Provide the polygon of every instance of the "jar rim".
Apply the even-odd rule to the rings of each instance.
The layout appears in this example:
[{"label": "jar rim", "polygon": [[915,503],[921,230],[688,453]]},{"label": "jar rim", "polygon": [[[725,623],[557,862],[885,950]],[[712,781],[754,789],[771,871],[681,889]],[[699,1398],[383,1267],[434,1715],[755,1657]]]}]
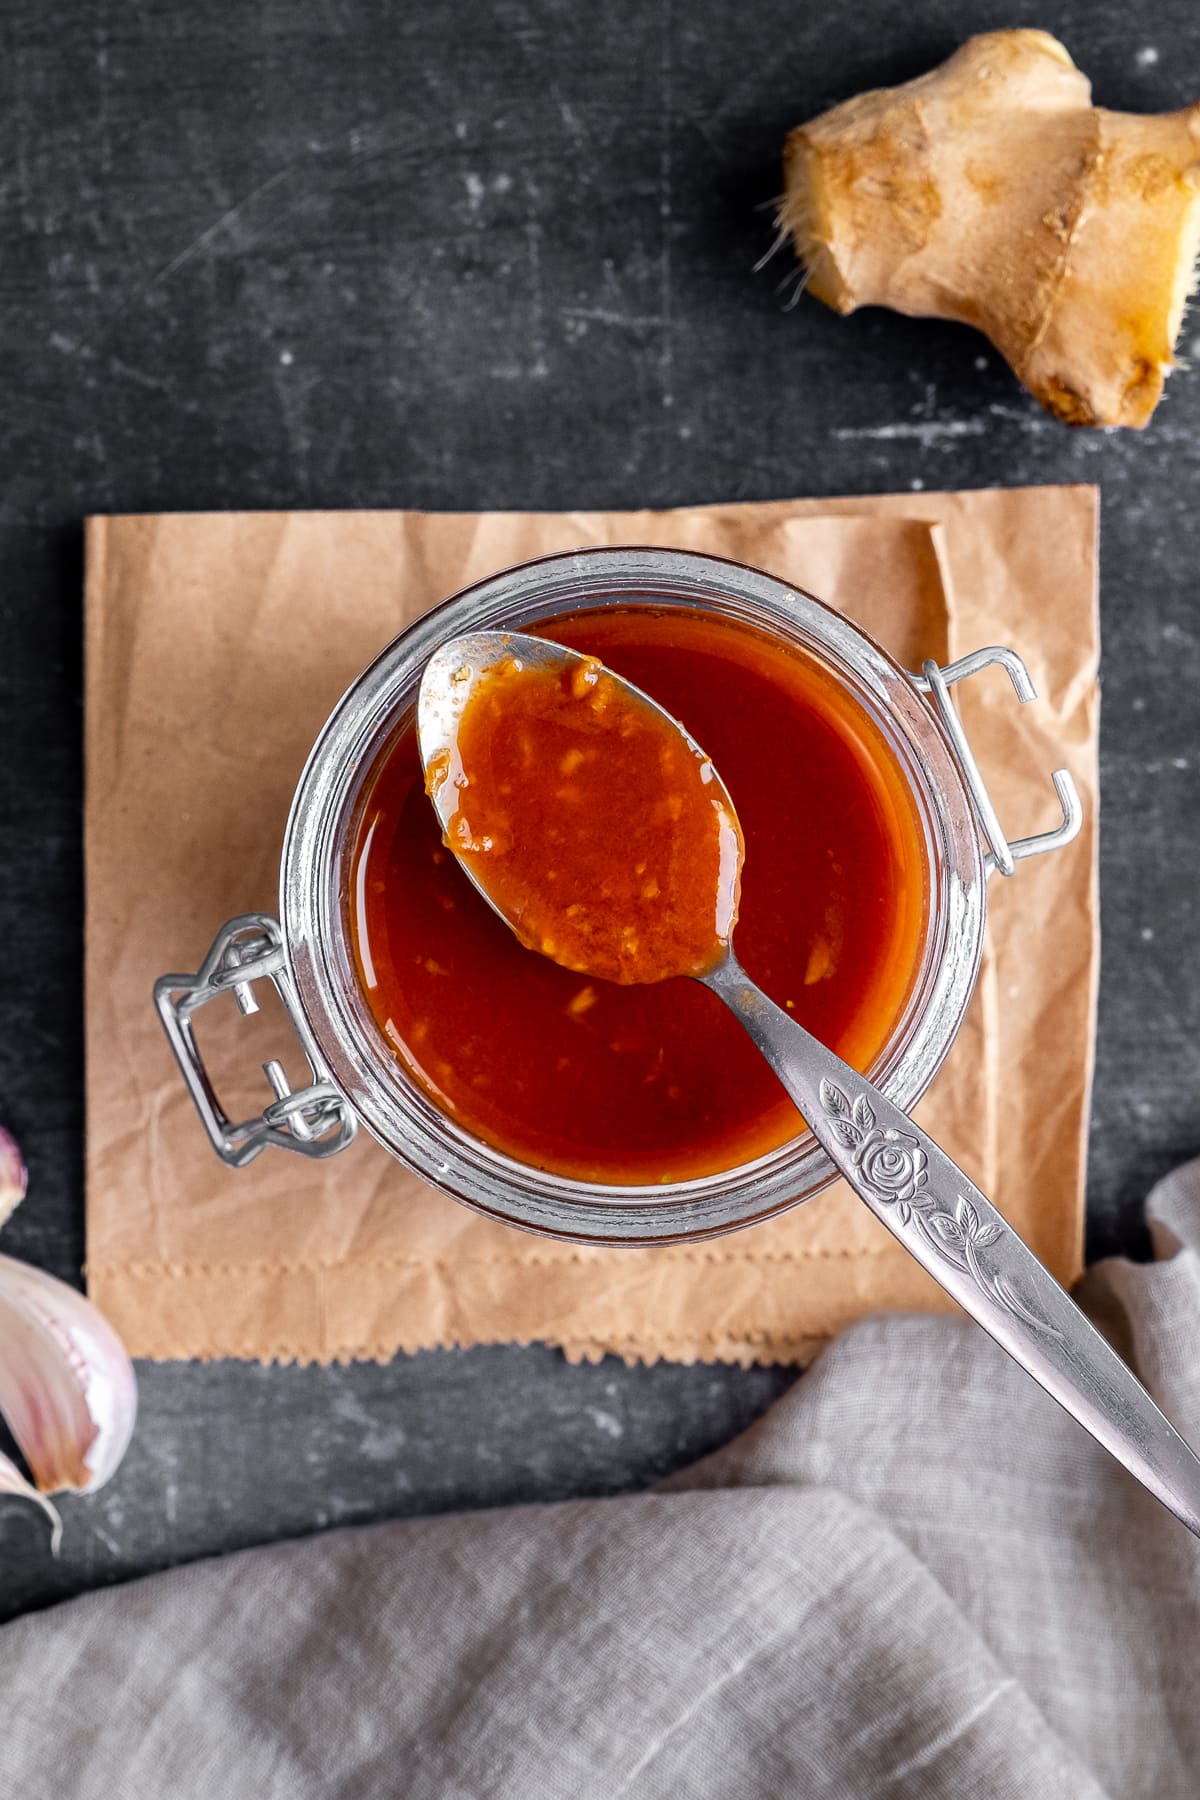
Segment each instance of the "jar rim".
[{"label": "jar rim", "polygon": [[451,1197],[504,1222],[578,1242],[633,1244],[689,1240],[748,1225],[811,1198],[835,1178],[832,1164],[807,1131],[754,1161],[715,1175],[654,1187],[590,1184],[529,1166],[463,1131],[386,1053],[357,987],[345,929],[345,844],[357,797],[384,744],[411,709],[426,660],[440,644],[465,629],[517,629],[570,611],[635,602],[700,609],[748,624],[815,652],[843,677],[887,736],[910,783],[929,837],[935,933],[916,992],[872,1071],[887,1096],[907,1111],[925,1091],[957,1035],[978,974],[986,912],[983,850],[970,797],[948,736],[911,676],[861,628],[801,588],[727,558],[640,546],[601,546],[535,559],[477,581],[419,617],[387,645],[340,699],[312,748],[289,812],[281,870],[281,918],[290,971],[310,1030],[329,1075],[369,1131],[397,1158]]}]

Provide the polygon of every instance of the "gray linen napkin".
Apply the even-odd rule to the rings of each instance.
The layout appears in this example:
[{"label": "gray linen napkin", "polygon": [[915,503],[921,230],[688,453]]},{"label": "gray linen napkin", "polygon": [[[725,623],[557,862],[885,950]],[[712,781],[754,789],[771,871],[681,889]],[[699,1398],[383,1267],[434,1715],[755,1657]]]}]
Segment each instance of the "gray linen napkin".
[{"label": "gray linen napkin", "polygon": [[[1200,1791],[1200,1548],[973,1326],[951,1318],[873,1319],[847,1332],[757,1426],[725,1450],[650,1495],[386,1524],[227,1557],[82,1598],[0,1630],[0,1672],[7,1724],[0,1756],[0,1795],[63,1800],[375,1800],[610,1800],[952,1797],[956,1800],[1193,1800]],[[1200,1439],[1200,1163],[1159,1186],[1150,1202],[1162,1263],[1105,1263],[1091,1277],[1091,1301],[1115,1324],[1163,1406],[1188,1435]]]}]

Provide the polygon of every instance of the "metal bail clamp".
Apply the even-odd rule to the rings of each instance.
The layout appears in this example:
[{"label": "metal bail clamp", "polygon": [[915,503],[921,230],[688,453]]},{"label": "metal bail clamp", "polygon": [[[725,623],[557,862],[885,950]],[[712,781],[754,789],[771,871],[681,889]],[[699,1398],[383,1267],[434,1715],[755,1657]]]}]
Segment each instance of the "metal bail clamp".
[{"label": "metal bail clamp", "polygon": [[933,660],[925,660],[921,674],[912,677],[920,690],[929,694],[957,754],[988,849],[985,855],[985,871],[1012,876],[1017,861],[1067,845],[1079,833],[1083,818],[1082,804],[1074,779],[1066,768],[1054,771],[1051,778],[1062,810],[1062,822],[1051,830],[1010,842],[1006,837],[949,692],[951,685],[997,663],[1007,671],[1021,704],[1036,699],[1036,689],[1023,659],[1012,648],[991,646],[974,651],[942,668]]},{"label": "metal bail clamp", "polygon": [[[344,1098],[328,1078],[308,1032],[287,965],[281,929],[276,919],[264,914],[246,914],[225,923],[196,974],[165,974],[154,983],[155,1003],[173,1051],[213,1147],[227,1165],[241,1168],[272,1144],[316,1160],[337,1154],[355,1138],[358,1123]],[[191,1018],[203,1006],[230,990],[243,1016],[260,1010],[251,984],[262,979],[271,981],[297,1034],[312,1075],[311,1083],[293,1092],[280,1063],[274,1059],[262,1065],[276,1097],[260,1114],[235,1124],[222,1107],[195,1039]]]}]

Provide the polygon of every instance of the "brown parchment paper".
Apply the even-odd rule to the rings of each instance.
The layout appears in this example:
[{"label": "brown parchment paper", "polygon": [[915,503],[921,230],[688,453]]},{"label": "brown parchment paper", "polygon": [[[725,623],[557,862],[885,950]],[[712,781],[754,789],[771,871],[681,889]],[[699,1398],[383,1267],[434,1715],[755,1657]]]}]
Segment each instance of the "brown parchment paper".
[{"label": "brown parchment paper", "polygon": [[[1086,826],[1073,846],[992,881],[984,971],[965,1027],[918,1114],[1066,1282],[1081,1269],[1083,1162],[1096,979],[1096,491],[1087,487],[704,507],[661,513],[535,515],[305,514],[92,518],[87,531],[87,1181],[89,1290],[139,1356],[341,1360],[438,1345],[541,1340],[580,1356],[791,1361],[869,1309],[942,1307],[943,1295],[842,1186],[778,1220],[702,1245],[635,1251],[579,1249],[503,1228],[432,1192],[366,1137],[328,1165],[269,1151],[242,1172],[227,1171],[209,1149],[161,1033],[149,992],[158,973],[196,968],[221,922],[243,910],[275,910],[280,847],[290,798],[311,741],[346,685],[408,619],[454,590],[506,564],[585,543],[632,542],[705,550],[765,567],[846,609],[910,667],[992,642],[1015,644],[1029,662],[1041,699],[1022,709],[999,669],[957,689],[967,726],[1010,836],[1056,823],[1050,769],[1070,766],[1085,800]],[[201,1027],[235,1100],[261,1105],[269,1019],[246,1021]]]}]

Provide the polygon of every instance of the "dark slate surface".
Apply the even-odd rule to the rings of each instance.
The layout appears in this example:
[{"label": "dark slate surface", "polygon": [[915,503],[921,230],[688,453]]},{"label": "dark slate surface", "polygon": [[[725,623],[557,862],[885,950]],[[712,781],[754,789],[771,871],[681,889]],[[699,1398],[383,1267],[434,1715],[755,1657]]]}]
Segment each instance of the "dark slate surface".
[{"label": "dark slate surface", "polygon": [[[1021,22],[1057,30],[1111,107],[1163,111],[1200,90],[1200,16],[1191,0],[991,6],[972,0],[831,4],[528,0],[392,7],[383,0],[265,0],[252,7],[9,0],[0,19],[0,821],[0,1112],[27,1148],[33,1189],[4,1246],[76,1280],[83,1252],[81,1192],[80,518],[90,510],[306,506],[529,507],[606,506],[1081,479],[1104,487],[1104,959],[1090,1193],[1093,1249],[1140,1246],[1139,1205],[1149,1181],[1200,1146],[1200,959],[1194,953],[1200,871],[1200,631],[1194,594],[1200,376],[1180,375],[1145,435],[1072,435],[1040,414],[972,333],[875,313],[842,322],[811,301],[786,315],[776,289],[782,262],[756,278],[785,128],[855,90],[921,73],[970,31]],[[144,1368],[141,1432],[119,1479],[95,1501],[69,1504],[65,1554],[53,1567],[38,1522],[14,1507],[0,1513],[0,1612],[184,1558],[344,1521],[447,1507],[615,1490],[648,1481],[729,1436],[788,1382],[785,1370],[570,1368],[548,1350],[497,1349],[346,1369]]]}]

